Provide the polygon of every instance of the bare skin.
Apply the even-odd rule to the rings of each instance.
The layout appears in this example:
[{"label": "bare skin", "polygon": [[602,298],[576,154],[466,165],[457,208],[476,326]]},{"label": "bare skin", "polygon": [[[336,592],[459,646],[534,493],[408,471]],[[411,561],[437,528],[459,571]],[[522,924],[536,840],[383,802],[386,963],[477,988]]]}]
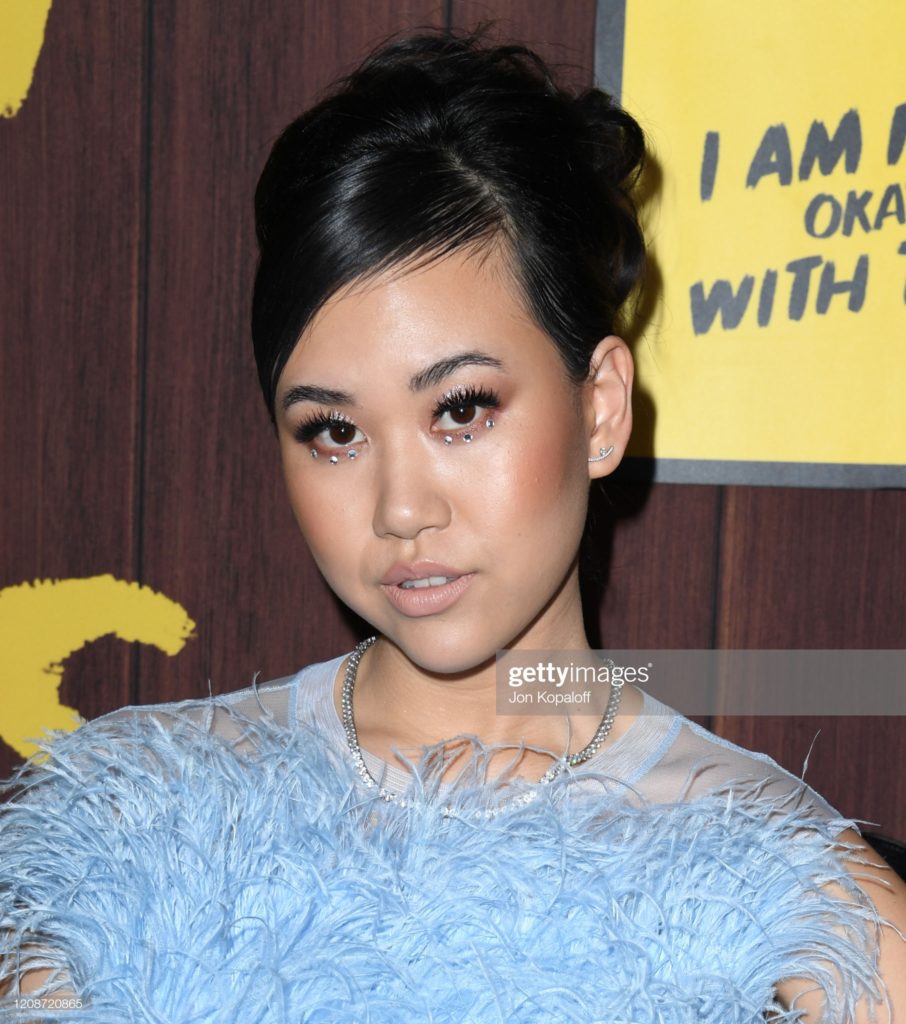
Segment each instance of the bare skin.
[{"label": "bare skin", "polygon": [[[361,662],[355,696],[356,725],[363,748],[390,762],[396,748],[413,751],[467,732],[490,744],[525,742],[556,754],[581,749],[597,729],[598,715],[496,715],[495,652],[500,649],[588,651],[579,595],[577,556],[590,481],[612,472],[625,451],[631,428],[632,357],[622,339],[602,337],[593,352],[588,379],[580,386],[567,379],[556,347],[528,316],[499,250],[482,260],[460,252],[417,271],[390,273],[343,290],[322,308],[288,360],[277,389],[278,427],[285,478],[294,513],[320,570],[336,593],[381,635]],[[873,866],[847,865],[883,917],[906,933],[906,888],[853,832],[843,836],[859,845]],[[391,589],[395,569],[420,565],[423,576],[463,579],[462,591],[440,609],[423,614]],[[894,1024],[906,1024],[906,943],[887,927],[880,948],[880,972],[888,986]],[[804,1009],[807,1024],[821,1022],[822,993],[807,993],[798,979],[778,979],[778,992],[787,1004]],[[629,728],[638,713],[641,695],[629,686],[610,743]],[[551,754],[528,751],[516,774],[536,780],[551,763]],[[48,972],[34,971],[21,978],[21,993],[37,992]],[[591,463],[588,459],[613,444],[612,457]],[[304,425],[326,417],[328,422],[313,433]],[[870,1020],[870,1007],[863,1006],[856,1024]]]},{"label": "bare skin", "polygon": [[[624,341],[611,335],[596,346],[588,382],[578,387],[567,379],[560,356],[545,334],[528,318],[499,257],[484,262],[459,254],[412,273],[387,276],[338,296],[323,308],[286,364],[278,389],[278,402],[308,386],[349,398],[329,405],[305,398],[287,405],[278,421],[285,476],[295,515],[324,576],[342,599],[376,627],[382,637],[361,661],[356,688],[356,723],[364,749],[391,756],[391,746],[418,747],[464,732],[489,744],[526,742],[556,752],[580,750],[593,736],[601,714],[498,716],[495,711],[495,651],[502,649],[589,651],[580,604],[577,559],[590,479],[611,472],[620,459],[631,430],[632,358]],[[408,615],[388,599],[381,580],[393,566],[425,560],[450,566],[472,578],[468,589],[452,607],[431,615]],[[494,392],[496,406],[475,404],[466,444],[449,413],[434,413],[445,394],[469,389]],[[349,420],[340,446],[328,431],[299,443],[297,431],[313,415],[332,415]],[[422,390],[411,387],[420,374],[475,351],[486,361],[463,362]],[[638,711],[640,694],[628,691],[613,734],[618,737]],[[519,772],[536,779],[551,762],[548,756],[527,753]],[[615,449],[611,459],[589,464],[588,457],[609,444]]]},{"label": "bare skin", "polygon": [[[464,732],[490,743],[529,743],[551,751],[581,750],[598,725],[598,716],[496,716],[494,654],[497,649],[588,650],[581,614],[576,558],[590,480],[613,471],[625,450],[631,427],[632,359],[620,338],[603,338],[595,350],[587,383],[577,387],[565,379],[554,345],[530,320],[497,252],[483,263],[460,253],[413,273],[385,275],[339,294],[321,310],[287,363],[278,390],[278,402],[296,385],[312,383],[344,392],[350,400],[327,408],[355,425],[336,435],[321,434],[318,460],[292,435],[317,402],[290,403],[278,419],[284,470],[295,515],[320,568],[335,591],[382,635],[361,662],[355,694],[356,725],[362,747],[392,764],[395,748],[411,752]],[[417,618],[400,614],[381,592],[380,579],[391,564],[428,558],[475,574],[462,599],[440,614]],[[455,386],[491,388],[501,398],[498,408],[476,410],[475,437],[468,448],[442,442],[452,423],[431,417],[439,394]],[[873,867],[848,864],[884,918],[906,933],[906,887],[852,831],[841,838],[858,844]],[[888,926],[881,939],[880,964],[895,1023],[906,1024],[906,943]],[[477,348],[500,366],[461,366],[426,394],[412,389],[411,380],[427,367]],[[820,1022],[823,996],[796,979],[777,979],[780,999],[804,1010],[807,1024]],[[638,712],[640,695],[629,687],[612,739],[626,730]],[[518,774],[537,779],[550,764],[550,756],[529,751],[520,763]],[[591,464],[586,459],[613,444],[612,458]],[[480,433],[480,423],[490,413],[495,421],[493,433]],[[353,466],[342,464],[346,447],[358,448]],[[870,1020],[870,1007],[862,1006],[856,1024]],[[338,465],[324,464],[331,453],[338,453]]]}]

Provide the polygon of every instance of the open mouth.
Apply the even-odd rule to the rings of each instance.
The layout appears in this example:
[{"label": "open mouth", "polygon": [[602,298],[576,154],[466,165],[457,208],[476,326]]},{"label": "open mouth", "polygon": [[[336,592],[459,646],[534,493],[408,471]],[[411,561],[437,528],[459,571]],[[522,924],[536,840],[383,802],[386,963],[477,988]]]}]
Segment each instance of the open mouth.
[{"label": "open mouth", "polygon": [[432,576],[421,578],[402,581],[399,586],[404,589],[423,589],[431,587],[438,587],[452,582],[461,577],[455,576]]},{"label": "open mouth", "polygon": [[460,575],[436,575],[403,579],[398,582],[382,584],[382,590],[392,605],[400,612],[409,617],[427,616],[450,609],[470,587],[475,576],[474,572]]}]

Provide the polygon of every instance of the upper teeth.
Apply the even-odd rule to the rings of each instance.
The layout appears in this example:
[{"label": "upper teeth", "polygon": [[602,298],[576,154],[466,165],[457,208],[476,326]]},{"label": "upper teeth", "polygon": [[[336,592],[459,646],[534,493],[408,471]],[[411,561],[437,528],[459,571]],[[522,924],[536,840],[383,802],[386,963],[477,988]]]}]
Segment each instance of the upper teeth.
[{"label": "upper teeth", "polygon": [[438,586],[446,584],[457,577],[435,576],[430,577],[403,581],[400,586],[407,589],[416,588],[425,588],[431,586]]}]

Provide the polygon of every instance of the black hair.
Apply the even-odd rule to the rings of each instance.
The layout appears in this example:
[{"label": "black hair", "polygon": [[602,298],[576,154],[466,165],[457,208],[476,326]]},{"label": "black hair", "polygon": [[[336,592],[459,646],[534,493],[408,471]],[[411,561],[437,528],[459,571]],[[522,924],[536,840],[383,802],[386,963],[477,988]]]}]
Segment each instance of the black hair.
[{"label": "black hair", "polygon": [[285,130],[274,146],[257,186],[255,208],[260,257],[253,295],[252,330],[260,383],[273,420],[277,381],[302,332],[323,304],[344,285],[398,265],[432,261],[458,249],[488,250],[500,244],[531,316],[558,348],[570,379],[584,381],[595,344],[615,328],[618,312],[641,275],[645,249],[630,192],[644,157],[644,138],[638,123],[602,91],[591,87],[577,95],[555,84],[550,68],[532,51],[520,45],[484,46],[480,30],[462,35],[423,32],[387,42]]}]

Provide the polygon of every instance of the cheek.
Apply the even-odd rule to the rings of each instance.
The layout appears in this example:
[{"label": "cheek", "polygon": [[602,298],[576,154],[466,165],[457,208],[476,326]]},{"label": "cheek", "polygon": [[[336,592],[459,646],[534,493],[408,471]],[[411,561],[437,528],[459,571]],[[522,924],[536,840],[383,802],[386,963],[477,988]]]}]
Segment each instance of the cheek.
[{"label": "cheek", "polygon": [[[294,451],[290,456],[284,455],[283,464],[284,478],[289,499],[295,519],[316,561],[321,562],[321,553],[329,551],[337,546],[337,537],[342,531],[342,523],[333,511],[337,503],[331,499],[330,492],[335,489],[336,481],[321,481],[312,478],[322,468],[329,473],[328,467],[311,467],[300,460]],[[335,467],[338,472],[342,467]]]},{"label": "cheek", "polygon": [[342,464],[333,467],[322,464],[311,465],[292,450],[283,459],[284,480],[295,520],[317,566],[333,590],[348,602],[347,589],[350,581],[360,577],[362,545],[371,534],[373,510],[369,489],[361,484],[362,466]]},{"label": "cheek", "polygon": [[557,430],[521,431],[495,458],[487,492],[489,504],[496,518],[504,521],[512,539],[542,536],[547,547],[577,546],[585,520],[588,495],[588,473],[583,458],[583,439],[570,422]]}]

